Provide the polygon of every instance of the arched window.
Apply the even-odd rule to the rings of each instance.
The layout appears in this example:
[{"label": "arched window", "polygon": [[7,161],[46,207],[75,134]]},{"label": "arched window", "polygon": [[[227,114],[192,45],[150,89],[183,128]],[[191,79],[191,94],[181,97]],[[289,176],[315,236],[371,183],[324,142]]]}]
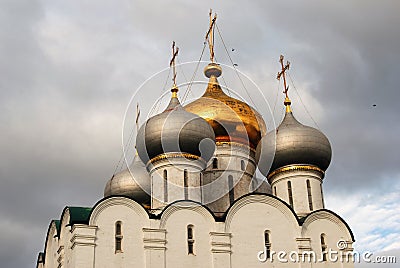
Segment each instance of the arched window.
[{"label": "arched window", "polygon": [[117,253],[122,252],[122,240],[123,236],[122,233],[122,225],[121,221],[117,221],[115,224],[115,252]]},{"label": "arched window", "polygon": [[325,234],[321,234],[320,237],[321,244],[321,248],[322,260],[325,261],[327,260],[327,251],[326,238]]},{"label": "arched window", "polygon": [[168,201],[168,175],[167,170],[164,170],[163,174],[164,172],[164,202],[167,203]]},{"label": "arched window", "polygon": [[277,190],[275,185],[274,187],[274,194],[276,197],[277,194]]},{"label": "arched window", "polygon": [[201,172],[200,174],[200,193],[201,203],[203,203],[203,177]]},{"label": "arched window", "polygon": [[306,182],[308,196],[309,208],[312,212],[313,208],[312,198],[311,187],[310,182],[308,179]]},{"label": "arched window", "polygon": [[255,177],[253,177],[251,182],[252,184],[252,190],[254,193],[257,189],[258,183]]},{"label": "arched window", "polygon": [[188,254],[194,254],[194,234],[193,229],[194,229],[193,225],[188,225],[187,228],[187,242],[188,250]]},{"label": "arched window", "polygon": [[241,170],[244,171],[245,171],[245,161],[243,160],[241,160]]},{"label": "arched window", "polygon": [[293,201],[292,188],[291,181],[288,181],[287,184],[288,190],[289,204],[293,209]]},{"label": "arched window", "polygon": [[231,205],[234,201],[234,189],[233,176],[231,175],[228,176],[228,180],[229,196],[229,201]]},{"label": "arched window", "polygon": [[218,169],[218,159],[216,158],[214,158],[212,164],[212,168],[214,169]]},{"label": "arched window", "polygon": [[271,246],[270,235],[270,231],[268,230],[267,229],[264,233],[264,243],[265,249],[266,259],[269,259],[271,256]]},{"label": "arched window", "polygon": [[186,169],[184,171],[184,199],[187,200],[188,198],[188,173]]},{"label": "arched window", "polygon": [[323,194],[322,183],[320,186],[321,196],[322,205],[324,208],[324,198]]}]

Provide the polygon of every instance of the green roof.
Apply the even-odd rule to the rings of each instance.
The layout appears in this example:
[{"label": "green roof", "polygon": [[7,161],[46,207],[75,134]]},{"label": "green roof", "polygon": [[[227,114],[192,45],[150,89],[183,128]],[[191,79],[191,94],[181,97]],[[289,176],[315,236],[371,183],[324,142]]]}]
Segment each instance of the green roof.
[{"label": "green roof", "polygon": [[60,234],[61,224],[60,220],[52,220],[54,223],[56,227],[56,236],[59,236]]},{"label": "green roof", "polygon": [[82,223],[80,224],[87,224],[89,220],[89,216],[91,212],[92,208],[84,207],[68,207],[70,214],[70,219],[69,223],[70,225]]}]

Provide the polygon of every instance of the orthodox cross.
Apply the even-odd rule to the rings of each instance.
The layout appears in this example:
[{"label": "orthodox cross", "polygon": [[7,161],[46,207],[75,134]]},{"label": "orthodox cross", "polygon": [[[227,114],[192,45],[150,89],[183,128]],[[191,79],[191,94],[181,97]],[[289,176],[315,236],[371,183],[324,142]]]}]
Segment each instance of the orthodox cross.
[{"label": "orthodox cross", "polygon": [[175,41],[173,41],[172,48],[172,58],[170,62],[170,67],[174,68],[173,69],[173,80],[172,78],[173,84],[174,89],[176,86],[176,69],[175,60],[178,54],[179,48],[175,46]]},{"label": "orthodox cross", "polygon": [[279,81],[281,77],[283,77],[284,83],[284,89],[283,93],[284,93],[286,98],[289,99],[287,94],[289,87],[287,86],[286,79],[286,71],[289,70],[290,64],[290,63],[288,60],[285,66],[284,63],[284,56],[282,55],[280,55],[280,60],[279,60],[281,64],[281,71],[277,73],[277,78]]},{"label": "orthodox cross", "polygon": [[214,30],[216,22],[217,16],[218,15],[214,14],[214,19],[212,16],[212,10],[211,8],[209,13],[210,21],[210,25],[208,31],[207,31],[205,39],[209,40],[208,41],[209,48],[210,52],[210,58],[211,62],[214,62]]},{"label": "orthodox cross", "polygon": [[137,103],[136,110],[136,117],[135,121],[137,132],[138,132],[139,125],[139,121],[140,113],[139,103]]}]

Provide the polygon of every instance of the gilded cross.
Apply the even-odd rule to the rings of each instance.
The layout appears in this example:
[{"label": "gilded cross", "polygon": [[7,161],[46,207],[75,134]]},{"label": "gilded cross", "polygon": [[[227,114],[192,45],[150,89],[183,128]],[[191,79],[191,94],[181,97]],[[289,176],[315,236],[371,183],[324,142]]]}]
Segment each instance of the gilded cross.
[{"label": "gilded cross", "polygon": [[284,83],[284,89],[283,93],[284,93],[287,99],[288,99],[288,94],[287,94],[289,87],[287,86],[286,79],[286,71],[289,70],[290,64],[290,63],[288,60],[285,66],[284,63],[284,56],[282,55],[280,55],[280,60],[279,60],[281,64],[281,71],[277,73],[277,78],[279,81],[281,77],[283,77]]},{"label": "gilded cross", "polygon": [[208,31],[207,31],[205,39],[209,40],[208,41],[209,48],[210,52],[210,58],[211,62],[214,62],[214,30],[217,17],[216,13],[215,15],[214,13],[214,19],[212,16],[212,10],[211,8],[209,13],[210,21],[210,25]]},{"label": "gilded cross", "polygon": [[170,67],[174,68],[173,69],[173,80],[172,78],[173,83],[173,87],[176,87],[176,69],[175,60],[178,54],[179,48],[175,46],[175,41],[173,41],[172,48],[172,58],[170,62]]}]

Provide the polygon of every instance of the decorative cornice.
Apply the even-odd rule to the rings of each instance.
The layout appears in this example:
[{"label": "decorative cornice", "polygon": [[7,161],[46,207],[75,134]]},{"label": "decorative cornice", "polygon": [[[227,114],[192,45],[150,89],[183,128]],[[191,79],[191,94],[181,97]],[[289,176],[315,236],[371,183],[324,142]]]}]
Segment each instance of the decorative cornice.
[{"label": "decorative cornice", "polygon": [[316,171],[321,173],[323,178],[324,174],[325,176],[325,172],[323,170],[316,166],[310,165],[288,165],[290,166],[285,166],[275,170],[273,172],[269,173],[267,177],[269,181],[273,176],[283,172],[295,171]]},{"label": "decorative cornice", "polygon": [[147,250],[165,250],[167,241],[166,238],[166,229],[145,228],[142,228],[143,233],[144,235],[143,239],[144,245],[144,249]]},{"label": "decorative cornice", "polygon": [[214,232],[210,232],[211,244],[211,252],[214,253],[226,253],[230,254],[232,252],[231,249],[231,233]]},{"label": "decorative cornice", "polygon": [[96,226],[84,224],[74,224],[71,228],[71,232],[73,232],[77,229],[84,229],[88,230],[86,229],[96,230],[99,228]]},{"label": "decorative cornice", "polygon": [[167,232],[166,229],[162,229],[148,228],[142,228],[142,231],[145,233],[163,233],[165,234]]},{"label": "decorative cornice", "polygon": [[58,255],[59,254],[64,250],[64,246],[60,246],[57,251]]},{"label": "decorative cornice", "polygon": [[166,250],[166,247],[164,246],[144,246],[144,249],[147,250]]},{"label": "decorative cornice", "polygon": [[247,144],[247,145],[245,144],[232,141],[217,141],[216,144],[218,146],[222,146],[227,145],[233,147],[238,147],[246,150],[247,151],[251,151],[255,153],[257,151],[251,147]]},{"label": "decorative cornice", "polygon": [[231,233],[221,232],[210,232],[210,234],[209,232],[210,236],[218,236],[227,237],[231,238],[232,236],[232,234]]},{"label": "decorative cornice", "polygon": [[153,163],[164,159],[175,158],[184,158],[194,160],[199,160],[205,163],[205,160],[198,156],[192,154],[186,153],[165,153],[157,156],[148,161],[149,162],[145,165],[147,166]]},{"label": "decorative cornice", "polygon": [[300,253],[302,253],[304,251],[308,251],[312,250],[311,245],[311,238],[307,237],[300,237],[295,239],[296,240],[299,252]]},{"label": "decorative cornice", "polygon": [[75,246],[96,246],[95,242],[94,241],[96,240],[96,236],[92,235],[86,235],[74,234],[70,240],[71,244],[72,244],[70,248],[73,249],[74,249]]},{"label": "decorative cornice", "polygon": [[85,242],[74,242],[70,248],[73,249],[77,246],[88,246],[93,247],[97,245],[95,243]]}]

